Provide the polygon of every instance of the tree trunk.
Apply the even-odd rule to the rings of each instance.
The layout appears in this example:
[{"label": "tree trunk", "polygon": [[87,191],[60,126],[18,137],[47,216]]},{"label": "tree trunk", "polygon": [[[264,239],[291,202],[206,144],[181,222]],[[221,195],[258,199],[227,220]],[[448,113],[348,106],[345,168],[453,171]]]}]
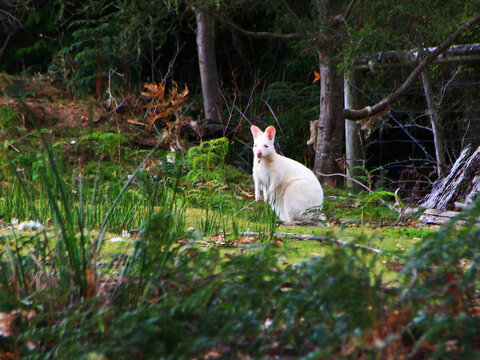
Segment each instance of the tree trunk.
[{"label": "tree trunk", "polygon": [[327,62],[320,65],[321,83],[320,110],[320,120],[318,126],[318,131],[314,170],[320,176],[320,180],[323,186],[327,188],[334,188],[343,185],[343,177],[339,176],[324,176],[330,174],[342,172],[339,161],[342,157],[343,151],[342,147],[344,130],[343,105],[343,78],[338,72],[334,63]]},{"label": "tree trunk", "polygon": [[435,103],[430,79],[428,75],[427,70],[424,70],[421,75],[423,85],[427,103],[428,109],[428,114],[431,124],[433,134],[435,151],[436,160],[437,166],[437,174],[439,178],[444,174],[446,167],[444,152],[443,140],[444,140],[442,135],[439,116]]},{"label": "tree trunk", "polygon": [[432,191],[423,199],[419,205],[426,208],[432,208],[442,210],[452,209],[456,202],[464,201],[467,205],[475,200],[480,192],[480,146],[472,153],[472,146],[467,146],[461,153],[449,173],[435,182]]},{"label": "tree trunk", "polygon": [[220,124],[222,115],[222,106],[219,85],[219,81],[216,62],[214,42],[214,25],[212,19],[204,12],[194,7],[194,11],[196,15],[197,31],[196,37],[200,75],[204,105],[205,117],[208,123]]},{"label": "tree trunk", "polygon": [[[345,120],[345,142],[346,164],[347,174],[352,178],[357,178],[362,175],[363,175],[360,167],[364,164],[365,157],[362,150],[362,142],[360,134],[360,129],[356,121]],[[345,78],[344,85],[344,95],[345,107],[348,108],[353,109],[357,107],[356,91],[353,85],[355,84],[355,74],[353,73],[347,78]],[[358,183],[348,180],[348,184],[354,192],[359,192],[362,188]]]}]

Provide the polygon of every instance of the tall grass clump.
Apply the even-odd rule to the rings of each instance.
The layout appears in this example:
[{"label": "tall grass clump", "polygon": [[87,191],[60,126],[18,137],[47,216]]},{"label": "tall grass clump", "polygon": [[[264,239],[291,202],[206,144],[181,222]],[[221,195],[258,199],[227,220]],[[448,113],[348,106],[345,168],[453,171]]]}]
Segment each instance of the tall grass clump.
[{"label": "tall grass clump", "polygon": [[[143,219],[146,223],[141,236],[134,243],[133,250],[122,254],[122,260],[115,262],[107,269],[98,266],[103,256],[103,247],[110,217],[113,217],[122,198],[134,184],[136,176],[143,171],[143,164],[129,177],[108,206],[98,230],[86,227],[90,204],[86,201],[85,184],[80,176],[75,176],[71,184],[63,180],[55,165],[55,157],[47,142],[43,140],[44,148],[43,164],[39,168],[38,188],[46,195],[52,217],[52,226],[26,235],[19,233],[13,227],[11,235],[2,236],[3,249],[0,253],[0,297],[5,299],[0,312],[12,321],[7,324],[13,343],[5,345],[8,351],[28,357],[57,358],[80,357],[85,355],[84,351],[89,348],[86,343],[91,336],[98,336],[105,323],[109,322],[109,310],[102,309],[108,301],[120,301],[122,306],[137,308],[137,304],[150,301],[152,292],[158,289],[157,274],[162,274],[161,270],[176,246],[176,241],[185,234],[182,216],[182,201],[176,197],[176,190],[161,184],[150,188],[149,204],[143,204],[149,211],[149,217]],[[19,178],[23,189],[28,189],[31,180]],[[37,208],[38,202],[33,197],[30,204],[32,208]],[[115,285],[102,287],[102,282],[111,283]]]},{"label": "tall grass clump", "polygon": [[[9,198],[24,199],[30,211],[22,214],[31,216],[38,220],[46,222],[47,217],[53,221],[56,241],[54,256],[60,274],[61,286],[67,289],[72,288],[72,284],[78,287],[78,294],[83,297],[93,292],[89,287],[88,276],[94,277],[95,266],[95,262],[101,249],[108,226],[114,214],[118,216],[117,207],[138,173],[142,171],[145,160],[125,182],[123,186],[112,186],[116,192],[115,197],[108,197],[103,193],[103,198],[97,199],[99,184],[94,180],[93,186],[87,189],[81,171],[71,176],[71,183],[65,180],[66,176],[65,162],[60,151],[56,151],[51,141],[38,126],[34,115],[23,101],[17,98],[24,112],[36,128],[36,133],[41,144],[43,151],[37,154],[37,161],[33,162],[31,176],[25,171],[19,171],[16,163],[10,153],[22,153],[8,142],[8,136],[14,130],[8,130],[18,124],[18,112],[9,108],[1,111],[0,123],[7,143],[4,153],[4,161],[12,173],[5,173],[5,178],[2,184],[7,193],[10,189]],[[108,210],[99,212],[103,215],[101,224],[88,222],[91,207],[102,207]],[[104,136],[107,148],[117,148],[124,139],[114,136]],[[99,226],[99,233],[95,240],[91,241],[85,233],[87,225]],[[131,211],[127,204],[122,204],[123,217],[135,218],[139,215]],[[150,196],[146,201],[155,202],[163,196],[162,191],[153,190],[156,186],[151,186],[150,192],[159,196]],[[99,139],[102,135],[96,132],[84,140]],[[39,207],[45,211],[44,201],[48,202],[48,210],[45,214],[38,211]],[[12,186],[10,179],[13,172],[15,181]],[[105,199],[111,199],[110,203],[105,204]],[[149,155],[153,153],[157,148],[156,146]],[[108,153],[113,158],[113,151]],[[89,194],[92,202],[88,203]],[[18,210],[13,207],[7,210]],[[13,205],[19,205],[18,201]],[[153,209],[151,204],[148,208]],[[8,206],[8,202],[3,203]]]}]

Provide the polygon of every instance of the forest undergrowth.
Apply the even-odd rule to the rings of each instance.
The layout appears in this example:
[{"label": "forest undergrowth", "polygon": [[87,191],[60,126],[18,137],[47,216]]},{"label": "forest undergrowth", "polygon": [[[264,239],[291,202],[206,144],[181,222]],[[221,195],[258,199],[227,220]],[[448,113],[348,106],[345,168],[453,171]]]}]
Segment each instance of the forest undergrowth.
[{"label": "forest undergrowth", "polygon": [[22,127],[22,108],[5,106],[0,108],[1,145],[0,205],[3,227],[0,234],[0,359],[51,359],[64,358],[93,359],[180,359],[329,358],[374,359],[473,358],[478,356],[480,328],[478,318],[479,225],[480,204],[475,204],[440,230],[421,227],[415,217],[402,216],[391,210],[396,196],[382,189],[353,196],[348,190],[328,191],[324,211],[328,222],[323,226],[287,226],[279,224],[273,212],[264,204],[253,202],[251,176],[226,162],[230,145],[226,137],[207,141],[182,152],[133,149],[122,134],[92,127],[75,137],[60,137],[50,130]]}]

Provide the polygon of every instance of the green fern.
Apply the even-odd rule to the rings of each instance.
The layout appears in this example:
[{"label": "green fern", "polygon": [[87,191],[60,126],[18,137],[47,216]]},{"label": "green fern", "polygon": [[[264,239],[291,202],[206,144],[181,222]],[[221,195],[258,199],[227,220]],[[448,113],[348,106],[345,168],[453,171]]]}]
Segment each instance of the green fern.
[{"label": "green fern", "polygon": [[388,199],[394,198],[396,197],[395,193],[394,193],[390,191],[380,190],[376,190],[366,195],[363,200],[364,206],[371,202],[373,202],[378,201],[382,203]]},{"label": "green fern", "polygon": [[365,212],[368,207],[369,209],[369,220],[371,224],[374,215],[373,204],[376,203],[382,204],[386,204],[389,199],[393,199],[398,200],[397,195],[390,191],[386,191],[379,189],[381,190],[376,190],[368,194],[358,202],[362,209],[361,216],[362,225],[365,218]]},{"label": "green fern", "polygon": [[206,182],[211,180],[213,181],[222,182],[225,178],[225,158],[228,152],[229,144],[228,139],[221,137],[223,138],[214,139],[203,143],[198,146],[193,147],[189,149],[186,156],[188,165],[191,169],[186,177],[187,181],[194,183],[198,181]]},{"label": "green fern", "polygon": [[78,141],[77,146],[84,146],[87,144],[95,146],[95,152],[98,153],[107,155],[111,161],[114,161],[116,152],[119,150],[120,145],[128,141],[127,140],[126,137],[120,134],[99,131],[95,131],[95,132],[81,136]]},{"label": "green fern", "polygon": [[233,183],[232,178],[237,180],[242,177],[242,173],[236,168],[225,163],[225,159],[229,149],[229,140],[223,137],[211,140],[189,149],[186,155],[186,163],[189,171],[185,179],[194,187],[188,190],[187,197],[190,203],[201,206],[209,206],[215,208],[221,207],[222,205],[231,200],[231,196],[227,195],[229,184]]}]

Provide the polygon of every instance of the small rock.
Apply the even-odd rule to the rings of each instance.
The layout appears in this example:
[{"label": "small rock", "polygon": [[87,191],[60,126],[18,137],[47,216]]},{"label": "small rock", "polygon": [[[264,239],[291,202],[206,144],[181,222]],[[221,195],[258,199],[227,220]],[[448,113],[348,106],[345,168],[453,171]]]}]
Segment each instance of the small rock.
[{"label": "small rock", "polygon": [[17,230],[20,231],[33,230],[44,231],[45,229],[45,227],[40,223],[36,221],[24,221],[18,225]]}]

